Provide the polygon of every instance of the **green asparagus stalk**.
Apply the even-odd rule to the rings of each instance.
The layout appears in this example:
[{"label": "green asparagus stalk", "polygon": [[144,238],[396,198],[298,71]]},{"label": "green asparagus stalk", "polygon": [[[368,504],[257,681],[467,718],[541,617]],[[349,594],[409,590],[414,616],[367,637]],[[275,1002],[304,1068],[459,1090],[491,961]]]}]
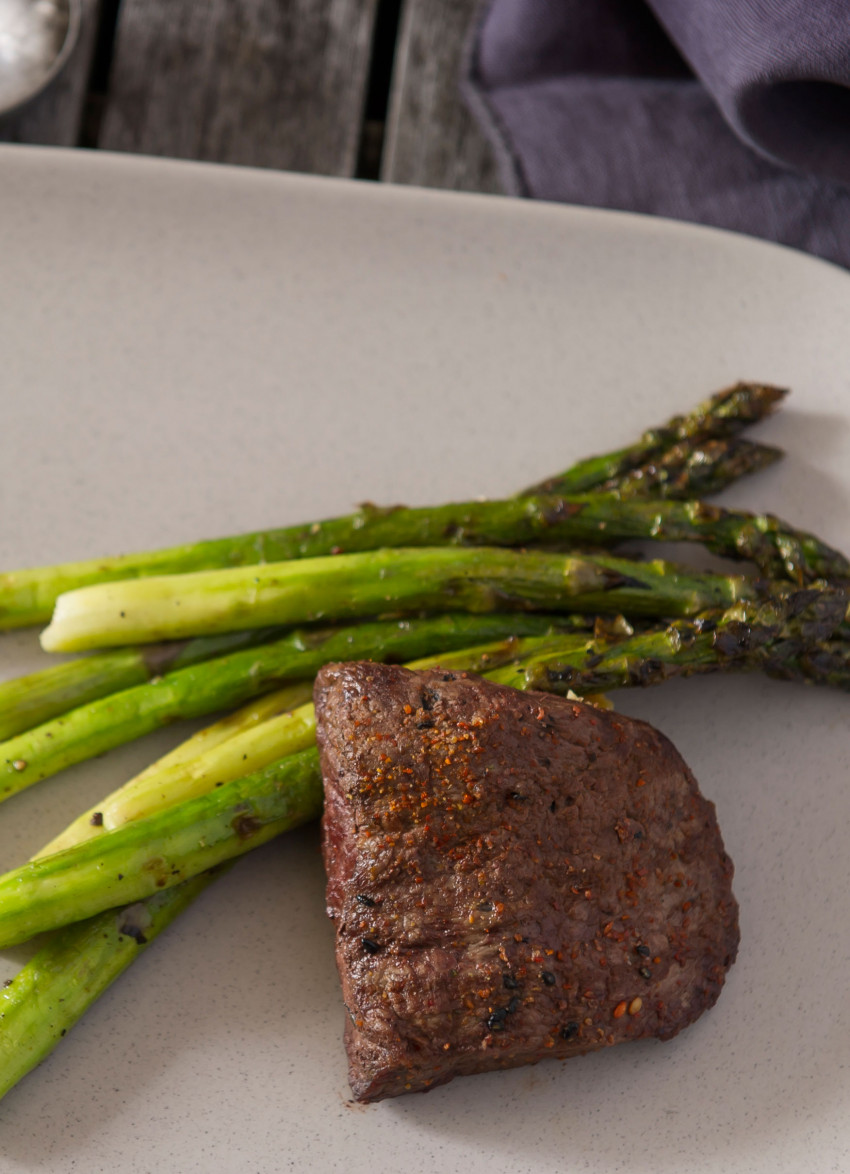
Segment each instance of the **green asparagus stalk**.
[{"label": "green asparagus stalk", "polygon": [[716,394],[686,415],[673,417],[664,425],[647,431],[634,444],[619,450],[581,460],[562,473],[529,488],[526,492],[531,495],[554,493],[577,494],[588,492],[607,482],[620,479],[634,469],[656,459],[660,454],[681,443],[697,443],[735,435],[745,427],[768,416],[786,394],[787,390],[761,384],[742,382]]},{"label": "green asparagus stalk", "polygon": [[169,673],[159,679],[98,700],[0,744],[0,802],[67,767],[96,756],[179,719],[196,717],[237,706],[283,684],[313,676],[326,661],[360,658],[405,660],[439,650],[451,650],[506,636],[540,634],[555,626],[570,626],[576,622],[567,617],[492,614],[479,616],[450,615],[420,620],[375,622],[335,629],[297,630],[278,640]]},{"label": "green asparagus stalk", "polygon": [[594,493],[615,495],[621,499],[645,498],[687,500],[701,499],[718,494],[742,477],[761,471],[778,461],[784,455],[781,449],[738,437],[709,440],[697,445],[690,442],[680,442],[658,456],[620,476],[604,482],[593,489]]},{"label": "green asparagus stalk", "polygon": [[135,648],[126,648],[80,658],[52,666],[25,676],[0,683],[0,742],[87,703],[151,680],[169,672],[234,651],[267,642],[283,633],[277,629],[249,630],[216,636]]},{"label": "green asparagus stalk", "polygon": [[[600,494],[580,497],[550,498],[549,515],[552,519],[547,539],[558,541],[567,536],[573,543],[602,545],[634,539],[700,543],[713,553],[730,558],[751,560],[764,577],[789,580],[800,586],[819,580],[847,581],[850,577],[850,560],[818,538],[772,515],[726,509],[697,500],[632,500],[616,502]],[[525,499],[529,502],[539,502],[542,512],[548,499]],[[559,514],[568,514],[561,522]]]},{"label": "green asparagus stalk", "polygon": [[0,989],[0,1098],[48,1055],[98,997],[199,894],[222,870],[216,870],[195,876],[177,886],[161,890],[137,904],[118,909],[109,909],[82,923],[71,925],[51,937],[7,985]]},{"label": "green asparagus stalk", "polygon": [[133,904],[248,851],[277,835],[318,817],[322,803],[322,787],[317,750],[311,748],[144,820],[128,824],[97,839],[33,861],[0,879],[0,948],[26,941],[37,934],[100,914],[106,909]]},{"label": "green asparagus stalk", "polygon": [[243,627],[290,624],[385,614],[410,614],[423,610],[484,612],[498,608],[576,612],[682,616],[764,594],[764,587],[745,577],[692,573],[663,561],[643,562],[606,556],[582,557],[489,548],[461,549],[427,548],[377,551],[91,586],[59,598],[51,625],[42,634],[42,646],[49,651],[65,651],[208,634]]},{"label": "green asparagus stalk", "polygon": [[[0,1098],[47,1056],[84,1013],[160,932],[178,916],[223,869],[203,873],[131,906],[105,911],[96,917],[67,926],[50,937],[13,980],[0,991]],[[224,744],[252,732],[279,715],[306,702],[312,692],[312,682],[290,686],[253,701],[250,705],[199,732],[137,776],[135,782],[197,762],[199,758],[213,759]],[[90,822],[94,809],[39,853],[44,856],[83,840],[100,830],[100,821]],[[257,765],[246,762],[231,777],[250,772]]]}]

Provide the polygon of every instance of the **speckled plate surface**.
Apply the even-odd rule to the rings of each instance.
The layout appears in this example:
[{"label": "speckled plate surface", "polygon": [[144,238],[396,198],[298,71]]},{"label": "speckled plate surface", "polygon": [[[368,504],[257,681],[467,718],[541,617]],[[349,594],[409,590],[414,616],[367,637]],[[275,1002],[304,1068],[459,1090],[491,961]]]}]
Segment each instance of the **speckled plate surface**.
[{"label": "speckled plate surface", "polygon": [[[727,495],[738,504],[783,513],[848,549],[850,538],[850,277],[817,261],[730,235],[622,215],[201,166],[23,148],[0,148],[0,400],[0,567],[137,549],[337,513],[359,500],[420,502],[509,493],[587,452],[610,447],[739,376],[790,384],[794,398],[759,434],[789,450],[785,463]],[[83,1170],[116,1174],[305,1170],[549,1171],[796,1174],[850,1169],[850,988],[847,927],[848,697],[759,680],[710,679],[618,698],[621,709],[650,719],[674,739],[719,810],[742,911],[742,950],[717,1008],[673,1042],[616,1048],[584,1059],[464,1080],[426,1095],[365,1108],[348,1103],[341,1014],[315,831],[291,836],[252,855],[207,893],[131,968],[48,1059],[0,1104],[3,1172]],[[34,787],[0,811],[0,867],[18,865],[71,818],[180,738],[174,729]],[[9,676],[40,664],[33,635],[0,636],[0,675]],[[2,956],[2,978],[25,957],[21,949]]]}]

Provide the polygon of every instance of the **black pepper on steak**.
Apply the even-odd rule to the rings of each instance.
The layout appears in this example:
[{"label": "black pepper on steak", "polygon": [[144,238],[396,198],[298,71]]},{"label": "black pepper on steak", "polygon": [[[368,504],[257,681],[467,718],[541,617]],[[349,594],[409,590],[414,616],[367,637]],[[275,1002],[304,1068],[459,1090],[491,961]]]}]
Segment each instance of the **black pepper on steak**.
[{"label": "black pepper on steak", "polygon": [[356,1100],[372,1101],[445,1083],[454,1076],[566,1057],[646,1036],[669,1039],[715,1003],[738,946],[737,906],[731,890],[732,864],[723,847],[713,805],[702,796],[690,770],[668,740],[648,724],[578,702],[496,686],[470,674],[413,671],[369,663],[329,665],[318,675],[315,696],[325,792],[323,836],[329,914],[335,923],[337,959],[348,1016],[345,1033],[351,1087]]}]

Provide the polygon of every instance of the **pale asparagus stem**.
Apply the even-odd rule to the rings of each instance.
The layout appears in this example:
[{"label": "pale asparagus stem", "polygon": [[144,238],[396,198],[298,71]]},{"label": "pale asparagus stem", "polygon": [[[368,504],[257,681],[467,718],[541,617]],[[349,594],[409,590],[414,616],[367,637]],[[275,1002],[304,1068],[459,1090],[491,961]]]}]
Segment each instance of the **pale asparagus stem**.
[{"label": "pale asparagus stem", "polygon": [[312,696],[313,679],[299,681],[259,697],[207,727],[200,730],[137,775],[138,780],[145,779],[150,774],[195,760],[238,735],[257,727],[270,719],[286,713],[309,701]]},{"label": "pale asparagus stem", "polygon": [[[312,694],[312,681],[296,683],[259,698],[236,712],[201,730],[80,816],[39,851],[34,859],[95,837],[151,808],[153,795],[168,797],[169,789],[183,799],[208,789],[210,776],[216,781],[251,772],[272,760],[261,749],[271,730],[292,727],[293,734],[291,752],[303,747],[294,734],[300,723],[291,721],[291,711],[305,705]],[[282,751],[271,757],[281,757]]]},{"label": "pale asparagus stem", "polygon": [[60,597],[51,624],[42,635],[42,645],[48,651],[71,651],[242,628],[416,612],[423,610],[481,612],[504,609],[623,613],[641,615],[684,615],[759,595],[763,588],[744,577],[691,572],[660,561],[642,562],[610,556],[577,556],[486,547],[470,548],[424,548],[383,550],[92,586]]},{"label": "pale asparagus stem", "polygon": [[204,794],[223,782],[257,770],[284,755],[308,748],[315,740],[315,716],[312,702],[307,702],[289,712],[281,713],[233,737],[210,753],[135,780],[133,785],[110,797],[101,806],[103,829],[111,830],[133,820],[145,818],[150,814],[172,804]]},{"label": "pale asparagus stem", "polygon": [[93,809],[94,818],[79,817],[32,858],[38,859],[103,835],[130,822],[148,817],[173,805],[206,794],[217,786],[258,770],[275,760],[313,745],[315,741],[315,717],[312,703],[307,703],[292,711],[269,719],[261,725],[250,728],[194,759],[159,769],[160,764],[116,790]]}]

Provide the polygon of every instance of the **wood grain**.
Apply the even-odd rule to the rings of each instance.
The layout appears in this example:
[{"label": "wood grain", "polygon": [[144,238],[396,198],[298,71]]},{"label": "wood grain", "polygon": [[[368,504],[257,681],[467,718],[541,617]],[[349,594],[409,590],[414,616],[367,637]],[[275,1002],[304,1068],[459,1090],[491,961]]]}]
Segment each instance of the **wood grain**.
[{"label": "wood grain", "polygon": [[354,174],[376,6],[376,0],[183,0],[123,0],[99,146],[107,149],[345,176]]},{"label": "wood grain", "polygon": [[491,147],[462,101],[459,84],[467,38],[478,8],[477,0],[405,0],[397,50],[383,157],[382,178],[391,182],[494,193],[503,190]]},{"label": "wood grain", "polygon": [[0,141],[59,146],[73,146],[78,143],[83,120],[88,80],[90,73],[100,8],[99,0],[83,0],[80,34],[76,49],[60,75],[47,91],[18,111],[0,119]]}]

